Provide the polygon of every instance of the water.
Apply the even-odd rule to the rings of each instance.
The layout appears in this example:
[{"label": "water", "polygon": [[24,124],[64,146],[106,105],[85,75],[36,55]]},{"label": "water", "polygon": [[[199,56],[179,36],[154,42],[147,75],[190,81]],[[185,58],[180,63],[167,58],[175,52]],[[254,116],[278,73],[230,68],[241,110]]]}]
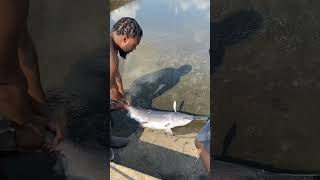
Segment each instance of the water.
[{"label": "water", "polygon": [[143,29],[144,35],[140,44],[134,52],[130,53],[125,61],[120,60],[120,72],[122,76],[124,88],[131,92],[133,105],[142,107],[173,111],[173,101],[177,100],[177,109],[189,113],[206,115],[210,115],[210,81],[209,44],[210,46],[209,10],[210,0],[197,1],[193,0],[188,1],[180,0],[166,0],[160,1],[138,0],[130,2],[123,6],[111,12],[110,21],[110,30],[116,21],[122,17],[128,16],[136,19]]},{"label": "water", "polygon": [[269,1],[225,0],[223,1],[215,1],[214,8],[214,28],[219,41],[215,42],[216,46],[214,60],[219,58],[220,64],[214,77],[215,109],[219,109],[216,114],[214,148],[216,156],[220,156],[241,162],[245,161],[254,162],[268,169],[279,170],[288,170],[292,172],[319,172],[320,162],[318,137],[319,137],[319,76],[319,31],[320,27],[317,20],[320,16],[319,9],[319,1],[284,0],[280,1],[273,0]]},{"label": "water", "polygon": [[[110,29],[117,20],[124,16],[128,16],[136,19],[142,28],[144,35],[139,45],[135,51],[129,54],[126,60],[120,60],[120,67],[124,88],[130,94],[133,105],[147,108],[173,111],[173,102],[177,101],[177,110],[194,114],[205,115],[210,115],[210,73],[209,50],[210,41],[209,16],[209,0],[198,1],[192,0],[185,1],[177,0],[138,0],[129,2],[111,12],[110,23]],[[159,131],[147,129],[143,131],[136,131],[137,125],[135,121],[128,118],[125,112],[113,112],[114,122],[111,132],[115,135],[131,137],[129,145],[118,153],[120,158],[115,162],[161,179],[197,179],[206,174],[201,163],[194,164],[197,155],[194,143],[195,134],[204,126],[204,122],[196,122],[180,128],[173,128],[174,138]]]}]

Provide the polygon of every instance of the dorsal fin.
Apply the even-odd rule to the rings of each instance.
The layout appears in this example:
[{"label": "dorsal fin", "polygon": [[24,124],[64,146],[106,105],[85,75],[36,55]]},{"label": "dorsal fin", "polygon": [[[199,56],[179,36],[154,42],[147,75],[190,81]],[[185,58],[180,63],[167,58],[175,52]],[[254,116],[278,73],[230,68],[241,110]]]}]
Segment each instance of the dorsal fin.
[{"label": "dorsal fin", "polygon": [[176,109],[176,101],[174,101],[173,104],[173,108],[175,112],[177,112]]}]

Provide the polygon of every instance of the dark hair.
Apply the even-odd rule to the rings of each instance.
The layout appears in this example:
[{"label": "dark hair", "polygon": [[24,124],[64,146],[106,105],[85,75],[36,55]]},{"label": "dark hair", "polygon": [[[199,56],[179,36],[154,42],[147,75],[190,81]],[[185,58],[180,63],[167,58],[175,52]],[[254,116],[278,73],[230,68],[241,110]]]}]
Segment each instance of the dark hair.
[{"label": "dark hair", "polygon": [[112,29],[112,31],[117,33],[117,35],[122,35],[133,38],[138,37],[142,38],[141,37],[143,36],[143,32],[141,28],[135,19],[128,17],[123,17],[115,23]]}]

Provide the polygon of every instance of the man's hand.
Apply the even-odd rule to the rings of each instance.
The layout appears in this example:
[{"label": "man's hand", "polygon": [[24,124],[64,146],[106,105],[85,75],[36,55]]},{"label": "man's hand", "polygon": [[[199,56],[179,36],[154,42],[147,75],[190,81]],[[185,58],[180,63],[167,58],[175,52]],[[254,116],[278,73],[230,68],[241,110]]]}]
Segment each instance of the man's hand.
[{"label": "man's hand", "polygon": [[27,123],[21,126],[17,126],[15,129],[16,133],[16,140],[18,149],[23,150],[32,150],[41,149],[45,143],[45,130],[41,125],[33,123]]},{"label": "man's hand", "polygon": [[67,114],[64,108],[56,108],[50,115],[48,126],[49,130],[54,133],[53,142],[52,140],[52,145],[53,149],[55,147],[63,140],[64,136],[64,129],[66,128],[67,120],[68,122]]},{"label": "man's hand", "polygon": [[110,95],[111,99],[116,100],[114,101],[119,101],[124,98],[125,98],[125,95],[119,92],[117,88],[115,87],[114,87],[110,89]]},{"label": "man's hand", "polygon": [[[33,122],[38,124],[45,128],[46,128],[45,137],[47,140],[43,146],[44,149],[51,151],[53,151],[58,144],[63,140],[64,136],[64,131],[63,131],[66,125],[67,119],[66,113],[64,109],[62,108],[58,108],[51,112],[47,111],[47,114],[40,116],[36,116],[33,121]],[[52,134],[51,138],[50,135],[49,130]]]},{"label": "man's hand", "polygon": [[111,107],[109,108],[114,109],[126,109],[127,107],[127,101],[126,103],[125,99],[121,99],[117,101],[111,100],[112,102],[111,103]]},{"label": "man's hand", "polygon": [[111,109],[127,109],[130,105],[131,107],[131,103],[130,100],[127,99],[125,93],[123,92],[124,93],[119,92],[117,88],[115,87],[110,89],[110,96],[112,100],[111,105]]},{"label": "man's hand", "polygon": [[198,154],[201,154],[201,150],[202,152],[204,148],[204,145],[196,139],[195,140],[195,145],[198,151]]},{"label": "man's hand", "polygon": [[196,139],[195,140],[195,145],[198,151],[199,156],[203,164],[203,165],[208,173],[209,175],[210,173],[210,153],[206,151],[203,144]]}]

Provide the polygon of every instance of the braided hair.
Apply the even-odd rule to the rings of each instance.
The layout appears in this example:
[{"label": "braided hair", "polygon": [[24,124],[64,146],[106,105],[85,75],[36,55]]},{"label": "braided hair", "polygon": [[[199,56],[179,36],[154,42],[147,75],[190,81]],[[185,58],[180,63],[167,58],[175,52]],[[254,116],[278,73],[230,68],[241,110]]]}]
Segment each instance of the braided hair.
[{"label": "braided hair", "polygon": [[112,29],[112,31],[117,33],[117,35],[123,35],[128,37],[131,38],[139,37],[140,39],[143,35],[143,32],[141,28],[135,19],[128,17],[123,17],[115,23]]}]

